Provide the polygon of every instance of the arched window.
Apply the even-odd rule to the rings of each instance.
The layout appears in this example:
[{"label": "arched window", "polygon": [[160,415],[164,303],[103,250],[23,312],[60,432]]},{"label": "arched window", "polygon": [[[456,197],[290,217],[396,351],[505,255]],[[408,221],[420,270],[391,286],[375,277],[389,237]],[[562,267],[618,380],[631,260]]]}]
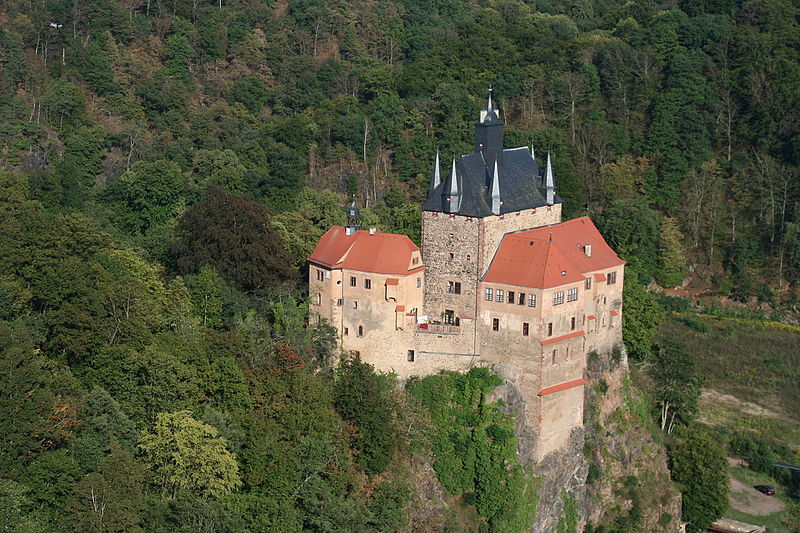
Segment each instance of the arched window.
[{"label": "arched window", "polygon": [[363,337],[363,326],[359,325],[358,328],[358,335],[359,337]]}]

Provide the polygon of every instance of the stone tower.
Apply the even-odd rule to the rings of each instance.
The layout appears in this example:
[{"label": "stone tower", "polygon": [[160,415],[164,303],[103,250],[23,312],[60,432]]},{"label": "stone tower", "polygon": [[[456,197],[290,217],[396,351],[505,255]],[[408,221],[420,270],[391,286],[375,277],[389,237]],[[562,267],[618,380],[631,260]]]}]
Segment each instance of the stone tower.
[{"label": "stone tower", "polygon": [[490,90],[487,107],[481,111],[475,126],[474,152],[453,160],[443,181],[437,152],[430,184],[428,199],[423,206],[422,237],[425,263],[429,266],[425,291],[425,309],[430,319],[461,326],[467,334],[475,335],[474,322],[478,307],[478,281],[488,267],[504,233],[561,222],[561,199],[556,195],[551,167],[546,181],[529,147],[506,149],[503,144],[504,126],[499,110],[494,107]]}]

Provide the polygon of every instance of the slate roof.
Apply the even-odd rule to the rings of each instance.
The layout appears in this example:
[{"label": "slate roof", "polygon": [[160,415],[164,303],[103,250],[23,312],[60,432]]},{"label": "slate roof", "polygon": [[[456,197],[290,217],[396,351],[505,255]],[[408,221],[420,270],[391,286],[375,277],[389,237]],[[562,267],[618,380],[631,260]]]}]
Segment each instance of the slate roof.
[{"label": "slate roof", "polygon": [[314,263],[333,269],[345,269],[389,275],[407,275],[422,269],[422,265],[412,268],[412,252],[420,250],[407,236],[403,235],[376,232],[372,235],[366,230],[359,230],[348,236],[343,226],[333,226],[321,238],[308,260]]},{"label": "slate roof", "polygon": [[[500,214],[547,206],[542,175],[527,146],[513,149],[504,149],[498,161],[500,184],[499,188],[501,201]],[[478,218],[492,215],[490,187],[493,169],[488,167],[481,151],[464,155],[456,160],[456,176],[459,191],[461,195],[461,205],[456,214]],[[448,175],[432,192],[422,208],[424,211],[448,212],[444,192],[449,191],[452,177]],[[556,195],[554,203],[561,203],[561,198]]]},{"label": "slate roof", "polygon": [[[606,242],[589,217],[581,217],[558,224],[506,234],[501,242],[482,281],[536,288],[551,288],[582,281],[589,275],[598,271],[611,269],[625,264]],[[591,257],[586,256],[585,245],[591,245]]]}]

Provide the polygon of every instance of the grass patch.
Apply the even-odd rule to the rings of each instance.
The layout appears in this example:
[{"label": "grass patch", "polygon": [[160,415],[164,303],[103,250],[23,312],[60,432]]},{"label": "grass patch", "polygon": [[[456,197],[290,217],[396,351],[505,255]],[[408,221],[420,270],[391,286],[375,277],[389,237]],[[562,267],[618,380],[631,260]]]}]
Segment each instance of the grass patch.
[{"label": "grass patch", "polygon": [[800,392],[797,387],[800,380],[800,328],[783,324],[740,318],[720,318],[688,313],[669,313],[665,317],[656,336],[656,341],[667,339],[682,342],[697,359],[699,372],[706,378],[706,387],[761,405],[780,411],[792,413],[800,411]]}]

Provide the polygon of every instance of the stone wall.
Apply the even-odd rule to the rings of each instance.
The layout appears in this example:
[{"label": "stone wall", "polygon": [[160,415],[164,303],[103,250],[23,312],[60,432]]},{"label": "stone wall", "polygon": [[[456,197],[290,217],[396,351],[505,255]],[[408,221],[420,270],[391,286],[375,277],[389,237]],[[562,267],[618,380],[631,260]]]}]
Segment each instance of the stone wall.
[{"label": "stone wall", "polygon": [[[442,213],[423,212],[422,236],[423,240],[423,258],[428,274],[425,290],[425,312],[431,320],[442,320],[445,309],[453,310],[456,316],[474,317],[476,313],[476,293],[477,287],[479,243],[481,226],[480,219],[475,219]],[[460,282],[460,295],[453,292],[447,292],[448,282]]]}]

